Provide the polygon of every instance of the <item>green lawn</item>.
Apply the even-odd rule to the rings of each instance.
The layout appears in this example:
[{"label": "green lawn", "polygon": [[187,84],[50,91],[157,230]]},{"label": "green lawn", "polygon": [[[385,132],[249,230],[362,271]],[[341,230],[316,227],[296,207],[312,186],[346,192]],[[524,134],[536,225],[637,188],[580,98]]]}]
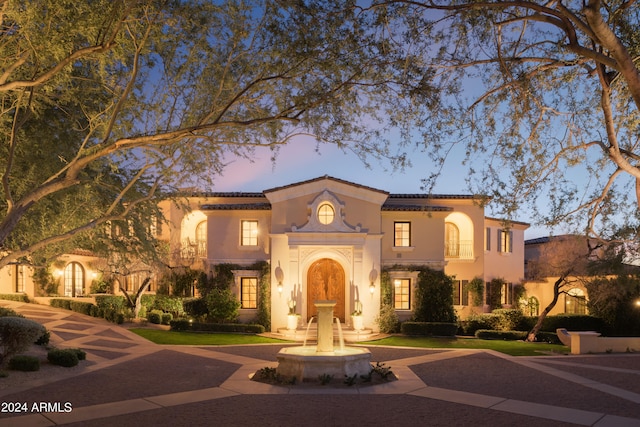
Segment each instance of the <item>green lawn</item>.
[{"label": "green lawn", "polygon": [[408,347],[425,348],[444,348],[489,349],[515,356],[534,356],[547,355],[550,353],[561,354],[565,354],[569,352],[569,348],[565,346],[561,345],[542,343],[530,343],[519,341],[487,340],[483,340],[474,338],[440,338],[420,337],[398,336],[393,336],[383,339],[365,342],[360,344],[369,345],[404,346]]},{"label": "green lawn", "polygon": [[[482,340],[471,338],[433,338],[421,337],[393,336],[387,338],[359,343],[365,345],[372,345],[399,346],[421,348],[454,348],[489,349],[515,356],[531,356],[548,355],[549,353],[564,354],[570,352],[566,346],[542,343],[528,343],[516,341]],[[136,328],[131,331],[157,344],[170,345],[239,345],[269,343],[291,343],[287,341],[247,334],[181,332],[151,329]]]},{"label": "green lawn", "polygon": [[170,345],[239,345],[269,343],[289,343],[286,341],[248,334],[218,333],[205,333],[183,332],[149,329],[139,328],[135,328],[130,331],[157,344]]}]

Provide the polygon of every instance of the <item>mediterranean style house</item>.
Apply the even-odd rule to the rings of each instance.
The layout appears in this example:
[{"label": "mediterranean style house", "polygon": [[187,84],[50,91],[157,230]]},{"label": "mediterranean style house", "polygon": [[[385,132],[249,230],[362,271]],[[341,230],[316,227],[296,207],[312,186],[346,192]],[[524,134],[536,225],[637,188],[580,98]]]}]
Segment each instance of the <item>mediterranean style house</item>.
[{"label": "mediterranean style house", "polygon": [[[158,239],[168,242],[173,265],[184,265],[213,274],[216,264],[235,264],[233,290],[241,303],[240,321],[249,321],[255,317],[258,297],[257,285],[261,271],[251,269],[259,262],[267,262],[270,267],[271,326],[273,331],[287,326],[287,314],[293,309],[304,323],[316,313],[315,300],[336,300],[334,315],[349,326],[351,312],[361,311],[365,326],[375,332],[381,301],[381,276],[383,272],[391,279],[393,291],[392,303],[400,319],[405,320],[411,316],[414,288],[418,272],[411,267],[429,267],[454,277],[454,305],[460,318],[487,310],[487,305],[473,306],[466,285],[476,277],[487,283],[496,278],[502,279],[502,302],[506,307],[513,304],[513,286],[524,280],[524,232],[529,224],[511,221],[507,226],[502,220],[486,217],[479,198],[469,195],[397,194],[327,176],[254,193],[234,192],[192,194],[186,197],[189,210],[171,201],[162,202],[166,223],[158,229]],[[59,294],[69,296],[87,295],[94,274],[89,258],[82,254],[69,254],[61,258],[57,272],[61,279]],[[17,269],[0,275],[1,293],[18,292],[32,293],[15,282],[20,273]]]}]

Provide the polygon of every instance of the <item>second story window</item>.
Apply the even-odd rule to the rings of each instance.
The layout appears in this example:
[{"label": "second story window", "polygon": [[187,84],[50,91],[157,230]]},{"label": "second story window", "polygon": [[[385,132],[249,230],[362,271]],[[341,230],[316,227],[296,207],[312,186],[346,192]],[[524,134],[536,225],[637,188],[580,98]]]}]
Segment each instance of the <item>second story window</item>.
[{"label": "second story window", "polygon": [[254,220],[243,220],[241,223],[241,246],[258,246],[258,221]]},{"label": "second story window", "polygon": [[410,232],[410,228],[411,222],[394,222],[394,247],[410,247],[411,245]]},{"label": "second story window", "polygon": [[196,228],[196,252],[198,257],[206,257],[207,253],[207,221],[201,221]]},{"label": "second story window", "polygon": [[499,242],[499,251],[503,253],[511,253],[513,250],[512,241],[513,237],[513,233],[508,230],[498,230]]}]

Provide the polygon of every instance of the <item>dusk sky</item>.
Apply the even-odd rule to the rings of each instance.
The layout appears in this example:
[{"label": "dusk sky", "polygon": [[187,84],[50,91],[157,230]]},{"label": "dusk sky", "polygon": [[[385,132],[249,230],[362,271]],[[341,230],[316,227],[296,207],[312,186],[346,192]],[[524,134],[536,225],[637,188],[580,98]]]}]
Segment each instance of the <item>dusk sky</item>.
[{"label": "dusk sky", "polygon": [[[393,193],[425,193],[421,188],[421,179],[427,177],[432,170],[431,162],[425,154],[418,151],[411,153],[412,167],[401,171],[392,171],[389,163],[372,159],[370,169],[352,152],[344,152],[334,146],[321,145],[317,152],[315,142],[308,140],[294,140],[288,145],[282,148],[275,164],[270,160],[271,152],[267,149],[257,150],[252,164],[248,159],[228,158],[229,164],[221,177],[216,178],[214,191],[231,191],[260,192],[264,190],[327,175]],[[465,179],[467,175],[465,168],[459,161],[451,159],[436,186],[434,193],[441,194],[468,194]],[[550,235],[547,230],[533,226],[524,233],[527,239]],[[525,212],[515,219],[519,221],[533,223],[532,219]],[[484,214],[492,216],[488,208]]]}]

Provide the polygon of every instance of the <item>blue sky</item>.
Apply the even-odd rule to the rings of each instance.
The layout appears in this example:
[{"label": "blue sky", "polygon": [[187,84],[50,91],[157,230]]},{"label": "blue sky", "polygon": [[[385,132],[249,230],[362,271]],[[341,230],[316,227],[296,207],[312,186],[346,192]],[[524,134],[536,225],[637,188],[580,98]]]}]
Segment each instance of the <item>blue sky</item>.
[{"label": "blue sky", "polygon": [[[257,150],[251,163],[248,159],[228,158],[229,163],[222,176],[216,178],[213,191],[231,191],[260,192],[264,190],[327,175],[386,191],[393,193],[425,193],[421,188],[421,180],[432,172],[431,162],[425,154],[418,151],[411,153],[412,166],[402,171],[393,171],[388,163],[371,160],[371,167],[367,168],[363,162],[352,152],[344,152],[334,146],[321,145],[317,151],[314,142],[307,139],[299,139],[282,148],[275,162],[271,162],[271,152],[267,149]],[[438,194],[467,194],[465,179],[467,174],[464,166],[450,159],[434,190]],[[525,234],[525,238],[529,239],[548,235],[548,230],[532,227]],[[532,218],[523,213],[516,220],[532,223]],[[487,210],[486,215],[492,214]]]}]

